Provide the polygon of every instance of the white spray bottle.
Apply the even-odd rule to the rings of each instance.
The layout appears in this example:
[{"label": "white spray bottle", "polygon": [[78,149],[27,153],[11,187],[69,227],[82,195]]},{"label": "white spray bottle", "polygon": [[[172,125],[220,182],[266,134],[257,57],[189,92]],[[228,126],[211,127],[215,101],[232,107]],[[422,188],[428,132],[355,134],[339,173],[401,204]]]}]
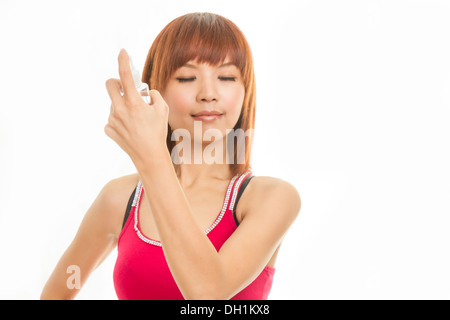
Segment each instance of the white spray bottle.
[{"label": "white spray bottle", "polygon": [[134,82],[136,88],[139,93],[147,104],[150,104],[151,102],[149,90],[147,83],[142,83],[141,80],[141,76],[139,71],[133,65],[131,57],[129,57],[129,61],[130,67]]}]

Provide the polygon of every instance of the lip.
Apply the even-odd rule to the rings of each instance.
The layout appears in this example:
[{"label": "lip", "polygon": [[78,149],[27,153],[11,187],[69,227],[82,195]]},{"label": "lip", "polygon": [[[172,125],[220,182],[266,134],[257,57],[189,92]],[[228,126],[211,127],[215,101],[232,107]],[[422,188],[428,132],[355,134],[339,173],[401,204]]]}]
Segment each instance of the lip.
[{"label": "lip", "polygon": [[192,115],[192,117],[196,120],[197,120],[205,122],[210,122],[215,121],[221,118],[223,114],[217,111],[209,111],[203,110],[205,111],[202,111]]},{"label": "lip", "polygon": [[193,116],[195,117],[200,116],[212,116],[221,115],[223,114],[217,111],[210,111],[204,110],[192,115]]},{"label": "lip", "polygon": [[193,116],[194,120],[196,120],[206,122],[212,122],[217,120],[221,118],[222,116],[222,114],[216,114],[214,115],[205,115]]}]

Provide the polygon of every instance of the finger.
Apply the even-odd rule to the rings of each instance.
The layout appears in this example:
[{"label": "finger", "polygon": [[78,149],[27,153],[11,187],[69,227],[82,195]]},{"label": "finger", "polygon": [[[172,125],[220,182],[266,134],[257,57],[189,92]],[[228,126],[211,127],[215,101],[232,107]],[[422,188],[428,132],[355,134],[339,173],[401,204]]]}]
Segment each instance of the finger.
[{"label": "finger", "polygon": [[153,89],[149,91],[151,102],[152,105],[159,106],[167,106],[167,105],[164,99],[160,93],[159,91]]},{"label": "finger", "polygon": [[105,84],[107,89],[108,94],[112,102],[111,109],[112,112],[113,105],[119,105],[123,103],[123,101],[122,103],[123,98],[120,92],[121,92],[121,85],[120,80],[116,79],[108,79]]},{"label": "finger", "polygon": [[159,91],[152,89],[154,90],[150,90],[149,93],[151,101],[151,104],[154,104],[159,102],[163,99]]},{"label": "finger", "polygon": [[139,95],[135,87],[129,61],[129,57],[125,49],[121,49],[118,57],[119,69],[119,74],[120,78],[123,88],[124,92],[124,96],[131,97],[138,97]]},{"label": "finger", "polygon": [[114,128],[108,123],[107,123],[104,128],[104,133],[110,138],[115,141],[117,141],[119,136]]}]

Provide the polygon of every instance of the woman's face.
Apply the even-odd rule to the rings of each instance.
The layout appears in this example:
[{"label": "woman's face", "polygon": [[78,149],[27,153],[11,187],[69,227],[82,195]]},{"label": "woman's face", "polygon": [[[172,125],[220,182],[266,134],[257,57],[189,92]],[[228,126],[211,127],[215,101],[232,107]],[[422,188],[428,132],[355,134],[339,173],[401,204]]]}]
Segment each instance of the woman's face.
[{"label": "woman's face", "polygon": [[197,123],[197,127],[201,122],[202,128],[202,134],[209,129],[216,129],[220,131],[223,137],[225,137],[227,128],[232,130],[239,118],[245,94],[245,90],[241,74],[238,68],[226,59],[222,64],[214,66],[204,63],[199,63],[195,61],[190,61],[175,71],[171,78],[170,78],[162,95],[169,107],[169,125],[173,131],[183,128],[188,130],[192,138],[194,138],[194,121],[202,121]]}]

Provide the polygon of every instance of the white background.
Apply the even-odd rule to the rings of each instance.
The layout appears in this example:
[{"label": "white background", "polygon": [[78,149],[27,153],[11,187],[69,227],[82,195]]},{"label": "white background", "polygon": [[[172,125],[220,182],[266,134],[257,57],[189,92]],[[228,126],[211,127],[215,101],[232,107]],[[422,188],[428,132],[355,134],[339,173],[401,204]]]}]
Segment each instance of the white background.
[{"label": "white background", "polygon": [[[279,255],[271,299],[450,299],[450,215],[449,125],[450,115],[450,5],[448,1],[281,1],[31,1],[1,0],[0,8],[0,299],[37,299],[48,276],[73,237],[85,212],[103,185],[112,178],[134,172],[131,162],[117,145],[104,134],[110,103],[104,85],[107,78],[117,77],[117,55],[123,46],[132,56],[135,63],[141,70],[148,50],[158,32],[174,18],[189,12],[206,11],[221,14],[235,22],[245,33],[254,54],[258,94],[256,137],[252,158],[254,174],[281,177],[296,186],[302,198],[302,211],[285,240]],[[111,277],[116,255],[115,250],[101,267],[95,271],[79,295],[78,299],[116,299]]]}]

